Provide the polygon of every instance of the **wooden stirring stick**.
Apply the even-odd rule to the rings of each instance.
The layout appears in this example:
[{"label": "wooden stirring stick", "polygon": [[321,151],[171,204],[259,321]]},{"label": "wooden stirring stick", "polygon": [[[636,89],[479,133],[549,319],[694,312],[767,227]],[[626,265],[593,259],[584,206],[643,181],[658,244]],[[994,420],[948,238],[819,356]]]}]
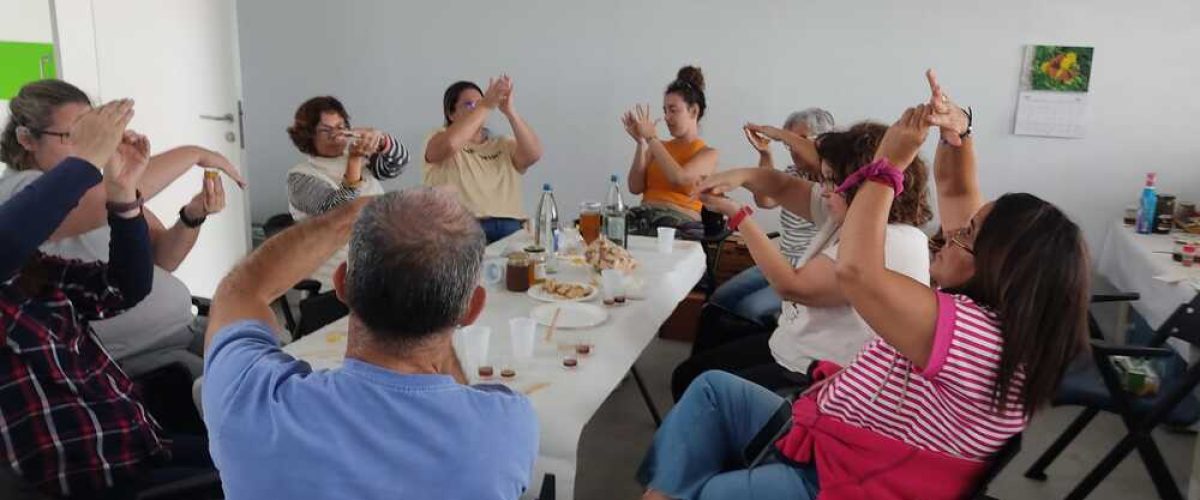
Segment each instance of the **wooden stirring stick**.
[{"label": "wooden stirring stick", "polygon": [[549,386],[550,384],[546,382],[542,382],[531,385],[522,392],[526,395],[531,395],[536,392]]},{"label": "wooden stirring stick", "polygon": [[551,342],[554,335],[561,311],[561,308],[556,308],[553,315],[545,337],[545,342]]}]

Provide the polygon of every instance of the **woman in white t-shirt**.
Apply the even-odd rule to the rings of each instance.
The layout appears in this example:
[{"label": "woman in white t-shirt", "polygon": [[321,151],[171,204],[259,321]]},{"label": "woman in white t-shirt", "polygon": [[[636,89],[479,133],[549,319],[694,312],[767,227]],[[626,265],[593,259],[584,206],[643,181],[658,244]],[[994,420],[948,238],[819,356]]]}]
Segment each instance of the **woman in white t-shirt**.
[{"label": "woman in white t-shirt", "polygon": [[[702,186],[702,199],[710,209],[725,214],[739,230],[757,266],[784,301],[778,327],[772,332],[746,335],[742,332],[710,332],[705,351],[697,352],[675,370],[672,380],[673,393],[678,398],[696,376],[711,369],[730,371],[771,389],[806,385],[809,366],[818,359],[846,364],[875,334],[851,307],[837,284],[834,271],[840,225],[858,189],[835,192],[836,188],[870,160],[887,127],[879,123],[863,122],[844,131],[822,134],[815,143],[809,141],[821,161],[822,183],[814,183],[781,172],[759,168],[738,169],[711,176]],[[884,251],[888,268],[928,285],[929,279],[928,239],[918,227],[932,219],[927,190],[927,168],[919,158],[904,174],[905,191],[890,208]],[[796,267],[791,264],[748,213],[753,211],[722,195],[740,187],[780,201],[783,207],[822,226]]]}]

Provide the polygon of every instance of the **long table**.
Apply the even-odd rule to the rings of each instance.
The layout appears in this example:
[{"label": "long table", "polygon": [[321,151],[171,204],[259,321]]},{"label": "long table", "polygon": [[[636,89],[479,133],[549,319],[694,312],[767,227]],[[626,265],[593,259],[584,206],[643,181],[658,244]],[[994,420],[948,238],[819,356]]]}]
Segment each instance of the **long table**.
[{"label": "long table", "polygon": [[[606,307],[610,317],[599,326],[584,330],[561,330],[556,336],[579,336],[594,345],[592,353],[580,359],[578,368],[568,370],[562,367],[561,356],[553,343],[544,341],[545,328],[539,326],[534,361],[519,370],[516,378],[505,383],[514,389],[527,393],[539,418],[540,447],[533,480],[527,498],[536,495],[546,474],[554,474],[559,499],[573,498],[578,448],[583,428],[628,372],[670,314],[702,277],[706,261],[702,248],[695,242],[676,241],[671,254],[658,253],[654,238],[630,237],[630,250],[640,264],[635,274],[643,283],[642,299],[628,301],[624,306]],[[508,320],[514,317],[529,315],[531,309],[542,303],[525,294],[505,291],[502,282],[497,286],[489,286],[487,306],[476,324],[492,327],[489,359],[502,360],[511,354]],[[347,321],[343,319],[288,345],[284,350],[310,363],[314,369],[336,369],[341,366],[346,344]],[[520,232],[489,247],[487,253],[490,259],[497,259],[506,249],[523,247],[529,236]],[[589,269],[561,264],[556,280],[583,281],[589,279]]]}]

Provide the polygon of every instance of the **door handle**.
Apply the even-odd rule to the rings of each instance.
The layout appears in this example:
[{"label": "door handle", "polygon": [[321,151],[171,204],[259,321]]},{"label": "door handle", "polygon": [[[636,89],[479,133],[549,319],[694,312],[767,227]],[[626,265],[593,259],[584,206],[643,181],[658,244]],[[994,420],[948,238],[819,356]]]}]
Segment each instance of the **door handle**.
[{"label": "door handle", "polygon": [[219,121],[225,121],[231,123],[233,123],[235,119],[233,113],[227,113],[221,116],[209,115],[200,115],[200,119]]}]

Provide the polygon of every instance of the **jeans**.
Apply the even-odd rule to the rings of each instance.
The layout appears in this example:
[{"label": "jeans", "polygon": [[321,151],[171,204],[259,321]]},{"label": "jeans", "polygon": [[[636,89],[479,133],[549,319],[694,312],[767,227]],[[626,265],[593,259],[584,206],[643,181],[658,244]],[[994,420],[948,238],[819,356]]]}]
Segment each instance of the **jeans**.
[{"label": "jeans", "polygon": [[744,469],[746,448],[785,402],[783,398],[766,389],[727,373],[714,371],[705,373],[696,379],[662,424],[638,472],[638,480],[643,484],[672,498],[713,500],[722,499],[775,499],[808,500],[816,498],[819,488],[815,467],[811,465],[797,467],[779,462],[773,455],[753,469]]},{"label": "jeans", "polygon": [[522,228],[522,221],[510,218],[482,218],[478,220],[484,231],[488,244],[493,243],[510,235],[518,231]]},{"label": "jeans", "polygon": [[710,301],[742,317],[764,326],[774,326],[780,313],[782,302],[780,297],[770,286],[759,267],[755,266],[743,271],[720,286],[713,294]]}]

